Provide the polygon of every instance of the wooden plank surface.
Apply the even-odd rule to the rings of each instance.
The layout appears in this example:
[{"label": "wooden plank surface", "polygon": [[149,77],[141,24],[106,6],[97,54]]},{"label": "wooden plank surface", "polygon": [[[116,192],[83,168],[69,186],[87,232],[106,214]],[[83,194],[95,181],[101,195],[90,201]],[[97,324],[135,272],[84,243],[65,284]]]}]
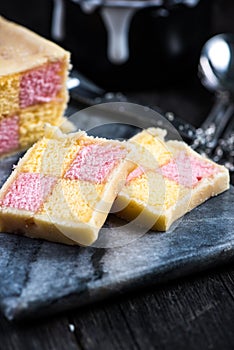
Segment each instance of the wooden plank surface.
[{"label": "wooden plank surface", "polygon": [[138,294],[132,293],[125,297],[98,304],[47,320],[43,319],[35,322],[15,324],[10,324],[0,316],[0,350],[23,350],[28,349],[32,350],[45,349],[68,350],[124,349],[181,349],[233,349],[234,345],[234,314],[233,310],[234,300],[234,267],[230,265],[214,271],[188,279],[179,281],[142,291]]}]

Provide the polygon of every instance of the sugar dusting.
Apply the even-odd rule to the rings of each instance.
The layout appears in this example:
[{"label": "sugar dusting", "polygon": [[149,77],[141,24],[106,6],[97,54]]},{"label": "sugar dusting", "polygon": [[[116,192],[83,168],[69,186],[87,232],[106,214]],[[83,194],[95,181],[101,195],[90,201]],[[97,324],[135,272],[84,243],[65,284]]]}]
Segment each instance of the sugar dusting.
[{"label": "sugar dusting", "polygon": [[13,116],[11,117],[5,118],[0,121],[0,155],[3,154],[7,153],[16,149],[19,148],[19,117],[17,116]]},{"label": "sugar dusting", "polygon": [[93,144],[83,147],[79,152],[73,162],[71,166],[65,174],[65,178],[73,180],[76,179],[98,183],[103,183],[116,165],[120,162],[119,161],[125,157],[127,153],[127,150],[118,146],[114,146],[108,143],[109,144]]},{"label": "sugar dusting", "polygon": [[35,212],[39,210],[44,201],[48,196],[51,193],[52,189],[56,182],[56,178],[51,176],[41,175],[37,173],[20,173],[16,179],[11,185],[8,190],[8,191],[3,199],[0,203],[1,206],[25,210]]},{"label": "sugar dusting", "polygon": [[32,105],[43,102],[49,102],[55,98],[57,94],[60,90],[62,86],[62,79],[60,74],[61,68],[61,62],[56,62],[43,66],[38,69],[34,69],[24,74],[21,79],[20,84],[20,91],[19,95],[20,103],[20,108],[25,108]]}]

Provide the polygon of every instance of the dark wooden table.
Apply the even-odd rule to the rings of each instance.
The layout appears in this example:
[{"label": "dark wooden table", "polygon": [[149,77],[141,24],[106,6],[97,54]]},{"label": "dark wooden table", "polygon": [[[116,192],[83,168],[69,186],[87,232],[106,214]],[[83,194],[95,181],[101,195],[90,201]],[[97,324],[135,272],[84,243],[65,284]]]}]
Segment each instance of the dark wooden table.
[{"label": "dark wooden table", "polygon": [[46,350],[111,349],[188,349],[233,349],[234,345],[233,329],[234,321],[234,267],[230,265],[217,270],[205,273],[189,278],[158,287],[124,296],[114,300],[108,301],[78,310],[71,313],[29,323],[11,324],[0,317],[0,350],[42,350]]},{"label": "dark wooden table", "polygon": [[[158,286],[154,286],[154,280],[150,288],[135,291],[130,294],[117,296],[113,299],[56,316],[32,321],[22,321],[18,323],[9,323],[0,314],[0,350],[42,350],[115,349],[148,349],[187,349],[234,349],[234,271],[233,260],[226,265],[212,270],[200,272],[195,275]],[[140,103],[147,103],[157,105],[163,109],[173,111],[180,116],[198,126],[207,114],[213,104],[213,96],[202,88],[197,79],[194,79],[182,88],[171,88],[143,93],[129,93],[129,97],[136,99]],[[216,20],[216,31],[234,31],[233,16],[230,16],[230,7],[233,0],[218,1],[215,8]],[[8,9],[15,2],[10,0],[0,5],[3,14],[10,16]],[[34,20],[37,21],[37,14],[34,14]],[[16,16],[20,17],[18,11]]]}]

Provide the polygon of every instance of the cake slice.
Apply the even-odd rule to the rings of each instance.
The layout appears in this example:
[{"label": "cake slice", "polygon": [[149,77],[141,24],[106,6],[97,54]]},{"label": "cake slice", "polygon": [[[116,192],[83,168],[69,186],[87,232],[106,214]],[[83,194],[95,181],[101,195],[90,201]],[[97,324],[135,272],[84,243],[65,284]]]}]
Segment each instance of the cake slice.
[{"label": "cake slice", "polygon": [[47,126],[45,130],[45,136],[28,150],[2,188],[0,192],[0,232],[9,232],[22,234],[34,238],[42,238],[47,240],[71,244],[90,245],[97,239],[98,233],[104,222],[118,192],[124,184],[126,177],[133,167],[131,162],[126,159],[130,151],[127,143],[88,136],[82,131],[65,135],[56,127]]},{"label": "cake slice", "polygon": [[60,47],[23,27],[6,20],[0,16],[0,157],[9,154],[18,150],[27,148],[42,136],[44,123],[47,122],[57,126],[63,123],[63,114],[67,104],[68,96],[66,87],[66,83],[69,66],[70,54]]},{"label": "cake slice", "polygon": [[174,221],[205,201],[209,198],[229,189],[229,172],[224,166],[220,166],[198,154],[183,142],[175,141],[165,141],[166,131],[158,128],[149,128],[134,136],[129,142],[134,144],[135,150],[134,157],[137,164],[134,170],[128,175],[125,186],[118,196],[113,207],[118,211],[117,215],[128,221],[136,220],[138,224],[160,231],[168,230]]}]

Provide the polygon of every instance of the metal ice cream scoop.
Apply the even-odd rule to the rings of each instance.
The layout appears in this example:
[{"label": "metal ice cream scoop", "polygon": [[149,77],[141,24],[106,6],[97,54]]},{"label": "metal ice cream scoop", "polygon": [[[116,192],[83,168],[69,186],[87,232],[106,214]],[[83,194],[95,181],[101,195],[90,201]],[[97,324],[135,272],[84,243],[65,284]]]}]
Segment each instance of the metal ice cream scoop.
[{"label": "metal ice cream scoop", "polygon": [[215,148],[221,135],[226,127],[228,130],[228,124],[234,115],[234,34],[219,34],[208,40],[204,46],[201,52],[199,68],[199,74],[201,81],[205,87],[216,94],[216,101],[210,113],[201,126],[201,129],[205,130],[206,136],[206,147],[211,150]]}]

